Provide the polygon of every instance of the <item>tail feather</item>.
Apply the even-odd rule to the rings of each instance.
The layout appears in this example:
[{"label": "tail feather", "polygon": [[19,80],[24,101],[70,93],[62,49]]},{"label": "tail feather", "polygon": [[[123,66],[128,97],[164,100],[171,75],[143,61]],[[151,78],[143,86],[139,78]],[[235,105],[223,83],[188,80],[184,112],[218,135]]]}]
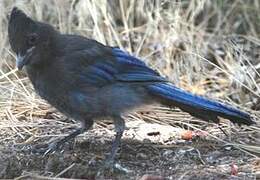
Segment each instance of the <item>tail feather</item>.
[{"label": "tail feather", "polygon": [[194,116],[207,121],[213,121],[217,123],[219,122],[218,116],[223,117],[228,119],[232,121],[233,123],[250,125],[255,123],[251,118],[249,114],[241,111],[235,108],[216,101],[210,100],[200,96],[194,95],[190,93],[180,89],[170,84],[166,83],[157,83],[148,86],[147,88],[150,93],[157,97],[165,104],[171,106],[176,106],[184,111],[189,113]]}]

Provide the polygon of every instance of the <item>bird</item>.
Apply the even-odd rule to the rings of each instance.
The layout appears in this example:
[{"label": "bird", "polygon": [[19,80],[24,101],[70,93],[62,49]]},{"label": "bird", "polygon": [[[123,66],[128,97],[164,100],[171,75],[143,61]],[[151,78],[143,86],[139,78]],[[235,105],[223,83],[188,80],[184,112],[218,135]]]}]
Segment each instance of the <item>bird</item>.
[{"label": "bird", "polygon": [[155,104],[160,104],[172,107],[177,107],[193,116],[206,121],[211,121],[215,123],[219,123],[220,117],[228,119],[232,122],[239,125],[251,125],[255,123],[250,114],[239,109],[215,100],[194,94],[177,87],[171,82],[162,76],[155,70],[151,68],[140,59],[117,47],[108,46],[83,36],[71,34],[64,34],[55,29],[52,25],[34,20],[17,7],[13,7],[9,18],[8,27],[8,35],[11,48],[16,55],[16,64],[19,71],[24,68],[36,92],[45,100],[59,111],[68,117],[80,122],[81,126],[70,134],[49,146],[47,152],[52,152],[66,142],[73,139],[80,134],[90,129],[94,122],[107,118],[112,120],[115,128],[115,137],[112,143],[111,151],[106,161],[109,166],[113,166],[115,159],[125,128],[125,124],[124,115],[133,112],[140,108]]}]

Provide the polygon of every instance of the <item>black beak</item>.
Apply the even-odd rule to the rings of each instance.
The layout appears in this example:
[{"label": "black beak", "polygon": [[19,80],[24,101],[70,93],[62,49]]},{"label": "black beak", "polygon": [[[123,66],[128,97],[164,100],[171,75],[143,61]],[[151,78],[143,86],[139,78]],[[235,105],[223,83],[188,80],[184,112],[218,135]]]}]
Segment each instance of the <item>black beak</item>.
[{"label": "black beak", "polygon": [[28,64],[31,56],[32,54],[32,52],[35,47],[32,47],[26,51],[25,55],[21,56],[22,55],[18,54],[16,59],[16,63],[18,70],[21,70],[23,67],[24,66]]},{"label": "black beak", "polygon": [[24,65],[28,64],[28,59],[30,59],[25,56],[27,55],[22,56],[18,55],[16,59],[16,65],[19,71],[20,70],[22,69]]}]

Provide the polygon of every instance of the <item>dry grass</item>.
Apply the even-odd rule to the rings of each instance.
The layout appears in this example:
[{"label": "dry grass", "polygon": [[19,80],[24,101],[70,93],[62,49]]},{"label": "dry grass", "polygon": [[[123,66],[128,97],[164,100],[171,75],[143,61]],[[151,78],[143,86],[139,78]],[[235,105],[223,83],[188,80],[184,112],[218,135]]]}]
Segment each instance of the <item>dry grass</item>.
[{"label": "dry grass", "polygon": [[[0,123],[0,144],[4,146],[31,143],[55,136],[60,136],[59,132],[66,132],[66,129],[73,128],[75,124],[64,120],[63,116],[54,110],[44,101],[35,94],[29,81],[25,74],[17,71],[14,65],[14,55],[10,50],[7,34],[7,16],[13,6],[17,6],[37,20],[48,22],[64,33],[77,33],[95,39],[105,44],[120,47],[141,58],[152,67],[158,70],[178,86],[195,93],[215,98],[227,102],[251,113],[259,125],[240,128],[225,121],[220,125],[231,137],[226,139],[216,125],[195,119],[186,114],[168,109],[164,107],[157,107],[150,113],[140,113],[129,116],[129,120],[145,121],[167,124],[182,128],[208,131],[211,138],[225,145],[231,145],[247,153],[252,160],[256,160],[260,152],[259,145],[260,129],[259,124],[260,96],[260,16],[259,12],[260,4],[258,0],[252,0],[248,1],[238,0],[231,1],[227,0],[215,1],[206,0],[194,1],[165,1],[127,0],[122,1],[104,0],[89,1],[79,0],[39,0],[24,0],[16,1],[0,0]],[[253,173],[260,172],[257,168]],[[104,123],[97,125],[104,127]]]}]

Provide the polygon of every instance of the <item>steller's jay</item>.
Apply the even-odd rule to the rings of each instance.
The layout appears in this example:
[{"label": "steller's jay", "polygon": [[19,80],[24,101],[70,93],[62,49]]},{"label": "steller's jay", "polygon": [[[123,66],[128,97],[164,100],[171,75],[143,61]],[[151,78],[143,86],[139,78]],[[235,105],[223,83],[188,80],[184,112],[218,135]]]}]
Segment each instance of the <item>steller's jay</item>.
[{"label": "steller's jay", "polygon": [[65,142],[73,138],[87,130],[92,126],[94,121],[106,118],[111,118],[114,122],[116,134],[112,147],[111,153],[107,160],[108,164],[112,165],[122,136],[125,128],[125,123],[122,115],[143,106],[156,103],[160,103],[172,107],[178,107],[182,110],[200,119],[207,121],[219,122],[219,117],[227,118],[234,123],[240,124],[250,125],[254,123],[250,115],[235,108],[203,97],[192,94],[176,87],[139,59],[118,48],[106,46],[94,40],[77,35],[61,34],[50,25],[40,22],[34,21],[19,9],[14,6],[9,20],[8,31],[9,39],[12,50],[17,54],[17,66],[20,71],[24,66],[29,78],[38,94],[61,112],[70,117],[81,122],[82,126],[71,134],[50,146],[47,152],[54,151]]}]

